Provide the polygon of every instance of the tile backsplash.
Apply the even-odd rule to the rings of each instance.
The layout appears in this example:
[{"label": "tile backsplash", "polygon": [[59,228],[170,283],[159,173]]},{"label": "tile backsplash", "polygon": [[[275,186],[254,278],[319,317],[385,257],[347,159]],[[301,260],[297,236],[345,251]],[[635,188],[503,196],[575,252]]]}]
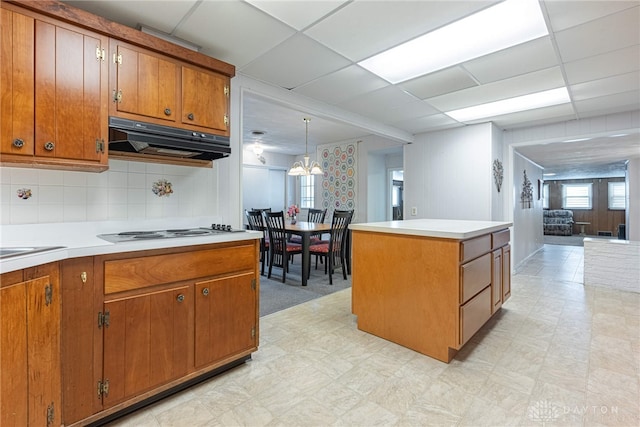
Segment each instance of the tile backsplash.
[{"label": "tile backsplash", "polygon": [[[100,173],[80,172],[11,167],[0,167],[0,224],[17,224],[148,219],[208,216],[218,214],[218,181],[215,165],[211,168],[190,167],[118,160],[111,160],[107,171]],[[153,191],[154,183],[165,180],[171,183],[172,193],[166,197],[158,197]],[[31,196],[27,198],[19,197],[18,191],[30,190]]]}]

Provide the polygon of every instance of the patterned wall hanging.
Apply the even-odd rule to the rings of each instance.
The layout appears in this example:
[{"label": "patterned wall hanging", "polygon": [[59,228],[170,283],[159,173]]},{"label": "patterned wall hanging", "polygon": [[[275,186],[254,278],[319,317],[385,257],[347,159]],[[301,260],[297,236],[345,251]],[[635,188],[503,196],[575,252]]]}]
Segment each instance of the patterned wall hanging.
[{"label": "patterned wall hanging", "polygon": [[335,209],[352,210],[356,208],[356,188],[357,184],[356,165],[357,152],[355,143],[348,143],[348,144],[326,148],[320,151],[321,166],[324,172],[324,177],[322,185],[322,206],[330,211]]}]

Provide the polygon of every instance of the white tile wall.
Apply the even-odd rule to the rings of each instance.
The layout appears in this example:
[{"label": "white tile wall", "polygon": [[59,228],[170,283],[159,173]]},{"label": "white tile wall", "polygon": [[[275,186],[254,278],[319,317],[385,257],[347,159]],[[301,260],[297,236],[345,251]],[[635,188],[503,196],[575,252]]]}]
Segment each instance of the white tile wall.
[{"label": "white tile wall", "polygon": [[[215,168],[190,167],[115,160],[110,160],[108,172],[99,173],[48,170],[28,168],[0,167],[0,224],[18,224],[120,220],[192,217],[216,215],[218,210],[218,179]],[[173,193],[167,197],[159,197],[152,192],[152,184],[160,179],[165,179],[172,183]],[[32,197],[26,200],[18,198],[17,190],[21,188],[31,189]]]}]

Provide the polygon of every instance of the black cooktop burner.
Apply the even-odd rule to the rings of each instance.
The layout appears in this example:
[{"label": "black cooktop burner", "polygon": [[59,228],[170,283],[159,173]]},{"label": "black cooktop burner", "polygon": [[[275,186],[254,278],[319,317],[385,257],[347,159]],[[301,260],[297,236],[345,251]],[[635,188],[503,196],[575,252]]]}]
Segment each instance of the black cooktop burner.
[{"label": "black cooktop burner", "polygon": [[157,231],[128,231],[126,232],[122,232],[118,233],[118,235],[123,236],[146,236],[150,235],[157,234]]}]

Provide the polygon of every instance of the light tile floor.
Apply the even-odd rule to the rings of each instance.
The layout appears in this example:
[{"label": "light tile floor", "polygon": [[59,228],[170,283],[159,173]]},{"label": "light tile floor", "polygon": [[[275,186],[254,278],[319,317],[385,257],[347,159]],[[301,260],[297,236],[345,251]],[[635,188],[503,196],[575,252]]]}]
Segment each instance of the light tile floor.
[{"label": "light tile floor", "polygon": [[418,426],[445,425],[468,426],[640,426],[640,294],[582,286],[583,247],[547,245],[513,276],[511,297],[499,312],[479,331],[449,365],[358,330],[352,313],[350,288],[261,318],[260,350],[246,364],[114,422],[113,426]]}]

